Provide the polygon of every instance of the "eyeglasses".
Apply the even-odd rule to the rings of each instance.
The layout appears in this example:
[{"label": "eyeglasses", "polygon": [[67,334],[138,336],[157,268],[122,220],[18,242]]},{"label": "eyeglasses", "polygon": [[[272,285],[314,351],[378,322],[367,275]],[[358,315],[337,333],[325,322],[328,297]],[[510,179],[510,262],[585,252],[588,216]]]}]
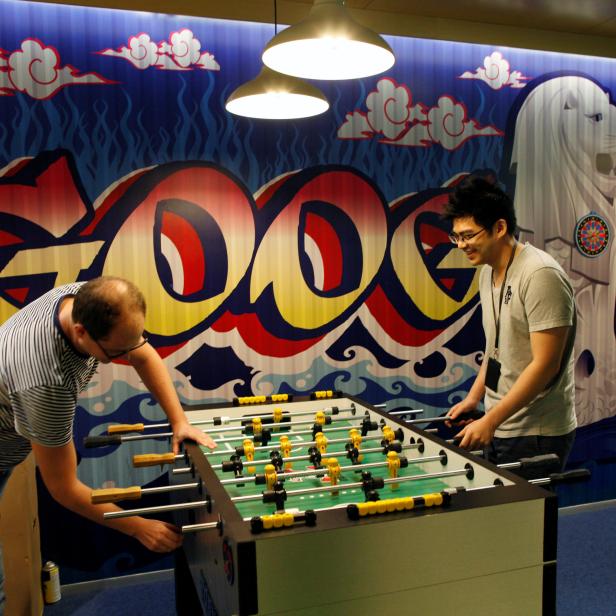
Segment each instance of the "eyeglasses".
[{"label": "eyeglasses", "polygon": [[148,337],[145,331],[142,335],[142,340],[137,344],[127,349],[118,352],[110,353],[100,344],[99,340],[90,335],[90,336],[96,343],[103,352],[107,359],[111,360],[119,358],[129,353],[142,347],[148,343]]},{"label": "eyeglasses", "polygon": [[474,233],[464,233],[460,234],[452,233],[448,234],[449,240],[454,244],[464,243],[468,243],[481,233],[487,229],[482,227],[480,230]]}]

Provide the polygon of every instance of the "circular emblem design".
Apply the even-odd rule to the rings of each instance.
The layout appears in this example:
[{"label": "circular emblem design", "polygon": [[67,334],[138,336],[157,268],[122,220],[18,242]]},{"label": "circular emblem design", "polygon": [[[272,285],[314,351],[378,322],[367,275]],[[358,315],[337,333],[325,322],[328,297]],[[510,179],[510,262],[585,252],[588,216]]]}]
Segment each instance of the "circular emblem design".
[{"label": "circular emblem design", "polygon": [[605,251],[609,243],[610,235],[608,224],[602,217],[594,213],[590,213],[579,220],[575,229],[575,239],[578,250],[584,255],[588,257],[597,257]]},{"label": "circular emblem design", "polygon": [[223,565],[226,578],[228,583],[232,585],[234,581],[234,565],[233,554],[232,549],[226,537],[223,541],[222,545]]}]

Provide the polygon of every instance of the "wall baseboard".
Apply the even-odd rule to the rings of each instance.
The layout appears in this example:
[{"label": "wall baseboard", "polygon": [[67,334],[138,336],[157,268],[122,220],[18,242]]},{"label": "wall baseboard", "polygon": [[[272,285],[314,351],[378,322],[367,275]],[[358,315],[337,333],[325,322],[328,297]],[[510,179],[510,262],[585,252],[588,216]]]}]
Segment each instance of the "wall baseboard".
[{"label": "wall baseboard", "polygon": [[78,594],[85,592],[106,590],[112,588],[117,588],[139,584],[173,580],[174,569],[165,569],[157,571],[140,573],[83,582],[74,583],[62,585],[61,589],[63,596]]}]

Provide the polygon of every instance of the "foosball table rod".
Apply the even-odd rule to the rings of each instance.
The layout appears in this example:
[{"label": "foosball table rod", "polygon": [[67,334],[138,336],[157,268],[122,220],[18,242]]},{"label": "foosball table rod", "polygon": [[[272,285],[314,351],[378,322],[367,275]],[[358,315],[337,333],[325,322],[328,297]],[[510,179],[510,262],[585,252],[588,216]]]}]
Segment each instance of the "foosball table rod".
[{"label": "foosball table rod", "polygon": [[[139,432],[143,433],[146,430],[170,428],[170,424],[167,422],[164,423],[144,424],[145,423],[125,424],[114,424],[109,426],[106,431],[108,435],[115,434],[123,434],[129,432]],[[225,425],[236,419],[228,416],[221,416],[211,419],[190,421],[189,424],[194,426],[211,425]]]},{"label": "foosball table rod", "polygon": [[[390,478],[370,477],[370,481],[374,482],[374,485],[382,488],[384,485],[395,484],[432,479],[439,479],[458,476],[466,476],[467,480],[474,478],[474,468],[469,462],[463,468],[435,473],[429,473],[422,475]],[[322,493],[323,492],[337,492],[341,490],[362,489],[366,489],[366,481],[359,482],[341,483],[334,486],[328,486],[300,489],[289,491],[283,489],[276,491],[285,495],[285,501],[287,496],[299,496]],[[264,503],[274,502],[274,492],[265,492],[261,494],[235,497],[229,499],[233,502],[248,502],[262,499]],[[373,489],[380,489],[379,487]]]},{"label": "foosball table rod", "polygon": [[201,523],[186,525],[182,525],[181,530],[182,534],[186,534],[211,530],[216,530],[220,532],[223,527],[223,523],[220,519],[215,522]]},{"label": "foosball table rod", "polygon": [[[385,456],[390,450],[399,453],[403,451],[417,449],[421,446],[419,443],[404,445],[398,441],[394,441],[383,447],[364,448],[357,451],[360,456],[373,453],[383,453]],[[281,457],[280,462],[285,464],[311,460],[311,456],[307,455],[300,456]],[[245,465],[256,466],[263,466],[272,463],[272,457],[267,459],[247,461]],[[213,470],[221,470],[225,472],[232,470],[232,463],[219,464],[211,465]],[[349,451],[332,451],[325,454],[329,457],[348,457]]]},{"label": "foosball table rod", "polygon": [[179,484],[167,486],[160,486],[148,488],[142,488],[138,486],[133,486],[125,488],[108,488],[91,490],[91,502],[94,504],[117,502],[124,500],[134,500],[139,499],[143,496],[192,489],[201,489],[201,481],[183,484]]},{"label": "foosball table rod", "polygon": [[[316,526],[317,513],[312,510],[307,510],[302,512],[278,512],[250,518],[251,527],[251,531],[256,534],[268,530],[282,528],[288,528],[299,523],[309,526]],[[201,523],[183,525],[180,530],[184,534],[215,530],[222,536],[224,525],[224,521],[220,515],[217,522]]]},{"label": "foosball table rod", "polygon": [[[185,456],[181,454],[164,453],[166,454],[140,454],[133,456],[133,466],[138,467],[156,466],[166,464],[171,464]],[[255,447],[255,452],[279,449],[279,444],[259,446]],[[113,437],[114,441],[118,439],[122,441],[127,440],[142,440],[143,436],[136,437],[132,436],[124,437],[117,435]],[[230,450],[207,451],[205,455],[226,455]],[[329,444],[340,443],[346,443],[350,439],[332,439],[328,441]],[[400,441],[403,437],[402,430],[399,428],[393,433]],[[313,441],[307,443],[300,440],[297,445],[306,446],[313,446],[317,444]],[[375,440],[382,437],[365,435],[361,438],[364,440]],[[98,445],[108,444],[109,437],[88,437],[91,438],[102,438],[105,442]],[[287,436],[291,433],[287,432],[283,436]],[[189,472],[187,469],[180,472]],[[93,444],[85,446],[97,446]]]},{"label": "foosball table rod", "polygon": [[[405,457],[398,457],[396,452],[391,453],[395,455],[396,461],[391,464],[387,461],[358,464],[349,466],[338,466],[339,472],[357,472],[370,469],[387,468],[397,464],[399,468],[406,468],[410,465],[438,461],[443,465],[447,465],[447,455],[442,449],[439,455],[413,459],[410,460]],[[280,473],[274,473],[276,477],[282,480],[309,477],[321,477],[326,475],[327,471],[327,465],[322,467],[300,471],[295,471]],[[265,476],[261,475],[249,475],[220,480],[221,485],[230,485],[253,482],[258,483],[266,483]],[[338,459],[328,454],[328,461]],[[269,465],[273,466],[270,460]]]},{"label": "foosball table rod", "polygon": [[[514,462],[498,464],[498,469],[510,470],[540,468],[547,472],[551,466],[555,470],[560,467],[560,460],[557,454],[544,454],[528,458],[523,458]],[[138,487],[99,490],[92,492],[100,495],[117,492],[126,499],[131,498],[136,499],[145,494],[173,491],[175,489],[189,489],[199,486],[196,482],[186,484],[179,484],[175,487],[169,486],[142,489]],[[428,456],[408,460],[408,464],[416,464],[434,461],[439,461],[444,465],[448,459],[444,451],[437,456]],[[340,467],[341,471],[356,471],[388,465],[387,463],[374,463],[369,464]],[[280,478],[285,479],[295,477],[315,475],[314,470],[297,473],[284,473]],[[253,480],[256,476],[247,476],[233,480],[222,480],[221,483],[238,483]],[[416,448],[417,444],[403,446],[397,443],[401,447],[395,447],[391,450],[399,454],[402,450]],[[309,456],[298,456],[291,458],[282,458],[282,463],[293,460],[302,461],[308,460]],[[361,451],[365,453],[372,453],[385,452],[380,448],[371,448]],[[260,460],[249,463],[253,464],[265,465],[270,464],[272,460]],[[329,452],[328,457],[343,456],[345,452]],[[97,500],[96,502],[116,502],[124,498],[116,498],[112,501]],[[214,465],[213,470],[221,470],[222,465]],[[130,496],[122,495],[123,490],[130,491]],[[327,469],[323,466],[321,471],[325,473]],[[470,453],[481,454],[484,452],[479,451]],[[571,476],[577,479],[579,475],[575,474]],[[588,476],[583,473],[579,477]],[[529,480],[533,482],[537,480]]]},{"label": "foosball table rod", "polygon": [[[148,434],[126,435],[116,434],[85,437],[83,442],[86,448],[91,448],[114,445],[119,445],[128,442],[164,438],[170,439],[173,435],[173,432],[160,432],[162,433]],[[215,443],[220,444],[228,443],[236,441],[238,437],[224,437],[213,439]],[[284,433],[291,436],[312,434],[314,431],[287,431]],[[348,429],[349,425],[345,427],[334,427],[329,431],[336,431]],[[374,421],[375,425],[372,429],[376,430],[379,426]],[[269,430],[265,429],[263,430],[269,434]],[[203,431],[210,434],[208,430]],[[352,423],[350,427],[355,426]],[[259,440],[258,435],[256,440]]]},{"label": "foosball table rod", "polygon": [[442,416],[427,418],[422,418],[406,420],[402,420],[407,424],[414,425],[425,423],[437,423],[450,421],[454,425],[462,421],[471,420],[476,420],[482,418],[484,415],[483,411],[473,410],[461,414],[454,419],[447,416]]},{"label": "foosball table rod", "polygon": [[[289,496],[297,496],[360,488],[366,491],[368,480],[373,489],[380,489],[385,485],[429,479],[438,479],[464,475],[469,479],[474,478],[474,470],[471,464],[467,463],[463,469],[433,473],[418,476],[387,478],[372,478],[370,473],[365,473],[364,481],[341,484],[330,486],[302,489],[290,491],[283,490],[267,491],[257,495],[250,495],[230,498],[231,502],[243,502],[261,500],[265,503],[284,501]],[[208,496],[207,500],[202,500],[175,504],[124,510],[103,513],[104,519],[112,519],[185,510],[195,509],[204,507],[211,511],[211,500]]]},{"label": "foosball table rod", "polygon": [[[415,477],[390,479],[370,478],[375,489],[371,492],[373,500],[364,502],[346,505],[348,517],[353,521],[371,515],[387,513],[396,513],[417,508],[444,505],[449,503],[453,495],[466,492],[489,489],[506,488],[499,478],[491,485],[468,488],[448,488],[439,493],[427,494],[416,497],[407,497],[379,500],[376,490],[387,484],[407,480],[424,479],[428,476]],[[313,510],[291,514],[286,514],[282,508],[278,506],[278,510],[274,515],[250,517],[252,532],[261,532],[264,528],[264,521],[269,520],[269,528],[278,528],[292,525],[297,521],[303,521],[310,526],[316,524],[316,514]],[[109,519],[173,511],[195,509],[204,507],[211,511],[211,499],[202,501],[105,513],[104,518]],[[528,482],[535,485],[544,485],[578,481],[589,477],[591,472],[585,468],[561,473],[553,473],[543,478],[531,480]],[[218,521],[182,526],[182,533],[196,532],[215,529],[222,533],[223,521],[219,514]],[[266,502],[276,502],[280,506],[283,492],[285,501],[288,495],[300,495],[328,491],[332,488],[327,487],[291,491],[280,491]],[[463,470],[451,472],[432,474],[432,478],[462,474],[473,475],[472,465],[467,464]],[[340,485],[339,488],[354,486],[366,490],[365,482],[352,484]],[[323,511],[343,508],[343,504],[321,509]],[[254,497],[237,497],[233,501],[254,500]]]},{"label": "foosball table rod", "polygon": [[[91,499],[92,503],[96,504],[138,499],[145,495],[156,494],[197,488],[201,488],[201,482],[184,483],[171,486],[164,486],[149,488],[143,488],[136,486],[125,488],[110,488],[93,490]],[[542,467],[545,471],[551,466],[558,468],[560,464],[559,457],[555,454],[546,454],[528,458],[523,458],[515,462],[499,464],[497,468],[506,470],[529,469],[536,467]],[[386,465],[386,463],[375,463],[371,465],[356,465],[348,467],[340,467],[341,471],[349,470],[357,471]],[[249,482],[256,479],[256,474],[232,480],[222,480],[221,484]],[[293,473],[284,473],[281,477],[285,479],[294,477],[315,475],[315,471],[302,471]],[[409,463],[416,463],[443,460],[443,456],[439,455],[410,460]],[[565,477],[577,479],[589,476],[589,473],[571,473]],[[365,449],[365,453],[376,453],[383,450],[379,448],[374,448],[369,451]],[[270,464],[270,460],[260,460],[250,464]],[[300,456],[297,460],[307,460],[306,456]],[[530,483],[535,483],[540,480],[530,480]],[[327,468],[323,468],[323,475]],[[413,447],[409,445],[402,448]],[[334,451],[330,455],[334,455]]]},{"label": "foosball table rod", "polygon": [[103,513],[104,519],[112,519],[162,513],[177,511],[211,507],[211,502],[210,498],[205,500],[193,501],[189,502],[174,504],[123,510]]},{"label": "foosball table rod", "polygon": [[[270,445],[259,445],[254,448],[255,453],[274,450],[281,448],[277,442]],[[316,441],[304,441],[299,439],[295,441],[291,441],[294,447],[309,447],[317,445]],[[231,453],[229,449],[220,449],[222,450],[205,451],[205,455],[209,457]],[[367,434],[362,436],[362,441],[379,440],[383,440],[383,434],[371,435]],[[336,439],[328,439],[328,444],[340,444],[350,442],[350,438],[340,438]],[[400,427],[394,433],[401,441],[404,437],[404,433]],[[298,433],[287,432],[278,436],[297,436]],[[332,431],[339,431],[345,428],[336,428],[328,431],[328,433]],[[235,447],[235,453],[242,449],[242,447]],[[358,428],[351,426],[346,426],[350,430]],[[300,434],[312,434],[312,432],[303,432]],[[236,440],[238,439],[231,439],[231,441]],[[377,428],[373,428],[375,431]]]},{"label": "foosball table rod", "polygon": [[[357,410],[354,403],[350,407],[342,408],[336,406],[324,408],[320,410],[326,415],[335,416],[342,413],[350,413],[355,416]],[[305,411],[282,411],[282,417],[297,417],[314,415],[319,411],[310,410]],[[235,420],[250,421],[255,418],[272,418],[275,414],[271,412],[266,413],[256,413],[252,415],[238,417],[234,418]]]},{"label": "foosball table rod", "polygon": [[[376,422],[368,420],[366,415],[363,420],[358,424],[350,423],[345,426],[338,426],[328,427],[327,433],[343,431],[351,429],[361,429],[362,436],[366,436],[369,431],[377,430],[379,426]],[[299,431],[289,430],[280,434],[290,437],[312,435],[314,439],[315,433],[323,432],[323,426],[315,423],[312,430],[297,430]],[[236,442],[238,437],[222,437],[224,438],[212,439],[218,444]],[[271,440],[272,435],[270,430],[264,429],[262,435],[255,435],[252,440],[260,443],[263,439],[263,433],[267,432],[268,441]]]},{"label": "foosball table rod", "polygon": [[[409,497],[395,498],[350,504],[346,506],[347,514],[350,520],[358,520],[363,517],[388,513],[396,513],[417,508],[418,504],[423,507],[428,507],[436,505],[448,505],[454,495],[466,492],[498,488],[508,489],[497,479],[494,484],[472,488],[453,488],[445,489],[439,493],[428,494],[417,497]],[[581,469],[564,473],[555,473],[543,478],[529,481],[536,485],[554,484],[577,481],[587,478],[591,473],[586,469]],[[338,505],[329,509],[339,509],[345,505]]]},{"label": "foosball table rod", "polygon": [[[444,466],[447,462],[447,454],[442,450],[439,455],[420,458],[409,460],[405,457],[399,457],[395,451],[389,452],[391,456],[388,461],[370,463],[347,466],[340,466],[335,457],[328,457],[326,465],[319,468],[292,472],[278,473],[271,461],[266,465],[265,474],[240,476],[220,481],[221,485],[230,485],[251,483],[260,484],[265,484],[270,488],[278,481],[306,477],[324,477],[335,470],[337,477],[343,472],[361,472],[369,469],[386,468],[390,469],[390,474],[397,473],[399,468],[406,468],[411,464],[427,463],[438,460]],[[144,495],[161,493],[198,488],[203,489],[200,482],[179,484],[149,488],[142,488],[135,486],[124,488],[110,488],[93,490],[91,494],[91,501],[96,504],[140,498]]]},{"label": "foosball table rod", "polygon": [[[227,425],[234,421],[250,421],[255,418],[273,418],[276,414],[271,412],[269,413],[256,413],[251,415],[238,417],[224,416],[220,416],[209,419],[189,421],[189,424],[194,426],[209,425],[217,426],[222,425]],[[129,432],[143,432],[146,430],[170,428],[170,423],[143,424],[142,422],[133,424],[118,424],[112,425],[107,428],[107,434],[121,434]],[[326,408],[321,411],[326,415],[337,415],[341,413],[356,413],[356,406],[353,404],[349,407],[341,409],[335,406]],[[313,415],[316,411],[281,411],[281,418],[305,416]]]},{"label": "foosball table rod", "polygon": [[[527,480],[529,484],[540,486],[555,484],[571,483],[587,479],[591,476],[591,472],[587,469],[574,469],[576,470],[567,471],[560,473],[553,473],[541,478]],[[469,492],[491,488],[504,487],[501,480],[498,479],[491,485],[466,488],[455,488],[445,489],[460,492],[464,491]]]},{"label": "foosball table rod", "polygon": [[391,411],[387,412],[387,415],[391,417],[395,417],[403,419],[406,415],[418,415],[424,413],[424,409],[405,409],[407,410]]},{"label": "foosball table rod", "polygon": [[[401,446],[403,450],[409,450],[416,449],[422,454],[425,448],[425,444],[421,438],[416,441],[409,444]],[[263,446],[253,448],[255,453],[263,452],[267,451],[271,452],[281,449],[279,444]],[[179,467],[171,470],[172,474],[177,475],[192,473],[192,467]],[[316,441],[298,441],[296,446],[307,447],[309,448],[317,446]],[[334,444],[345,443],[352,444],[349,439],[332,439],[328,441],[328,445]],[[252,466],[260,463],[267,464],[271,462],[271,458],[267,460],[251,460],[246,462],[246,464]],[[381,435],[363,437],[363,441],[383,439]],[[205,452],[206,457],[223,453],[232,453],[228,450],[221,452]],[[235,451],[236,455],[242,456],[242,447],[238,447]],[[298,460],[305,459],[310,459],[310,456],[302,456],[297,458]],[[359,454],[368,452],[368,449],[360,449]],[[398,446],[394,445],[391,450],[396,451]],[[215,465],[214,468],[222,467],[222,465]],[[412,436],[410,440],[415,440]],[[148,456],[154,454],[144,454]],[[333,455],[325,453],[324,455]],[[180,455],[178,458],[184,457]]]},{"label": "foosball table rod", "polygon": [[[290,428],[309,425],[317,423],[328,426],[332,424],[344,421],[349,421],[349,419],[345,417],[333,417],[330,415],[323,415],[324,421],[322,424],[317,420],[312,421],[308,420],[282,422],[278,422],[274,424],[265,424],[266,428],[265,429],[277,428],[278,427],[285,429]],[[208,433],[210,436],[224,434],[232,432],[240,432],[247,435],[258,434],[250,424],[244,424],[246,425],[234,426],[229,426],[224,428],[209,430]],[[367,413],[365,416],[369,416]],[[253,418],[257,419],[261,418]]]}]

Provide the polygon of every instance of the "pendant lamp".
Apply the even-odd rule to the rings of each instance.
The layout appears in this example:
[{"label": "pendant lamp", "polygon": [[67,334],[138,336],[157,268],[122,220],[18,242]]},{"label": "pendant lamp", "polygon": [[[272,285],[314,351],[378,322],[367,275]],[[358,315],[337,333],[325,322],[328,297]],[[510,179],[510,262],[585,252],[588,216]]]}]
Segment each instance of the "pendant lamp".
[{"label": "pendant lamp", "polygon": [[324,80],[338,80],[360,78],[381,73],[391,67],[396,60],[391,48],[381,36],[356,22],[344,6],[344,0],[315,0],[307,17],[299,23],[279,32],[265,47],[262,57],[264,64],[276,71],[297,77]]},{"label": "pendant lamp", "polygon": [[252,80],[240,85],[228,98],[225,105],[227,111],[237,115],[254,118],[269,119],[290,119],[314,116],[324,112],[329,108],[329,104],[323,93],[316,87],[297,78],[275,72],[264,65],[258,76]]}]

